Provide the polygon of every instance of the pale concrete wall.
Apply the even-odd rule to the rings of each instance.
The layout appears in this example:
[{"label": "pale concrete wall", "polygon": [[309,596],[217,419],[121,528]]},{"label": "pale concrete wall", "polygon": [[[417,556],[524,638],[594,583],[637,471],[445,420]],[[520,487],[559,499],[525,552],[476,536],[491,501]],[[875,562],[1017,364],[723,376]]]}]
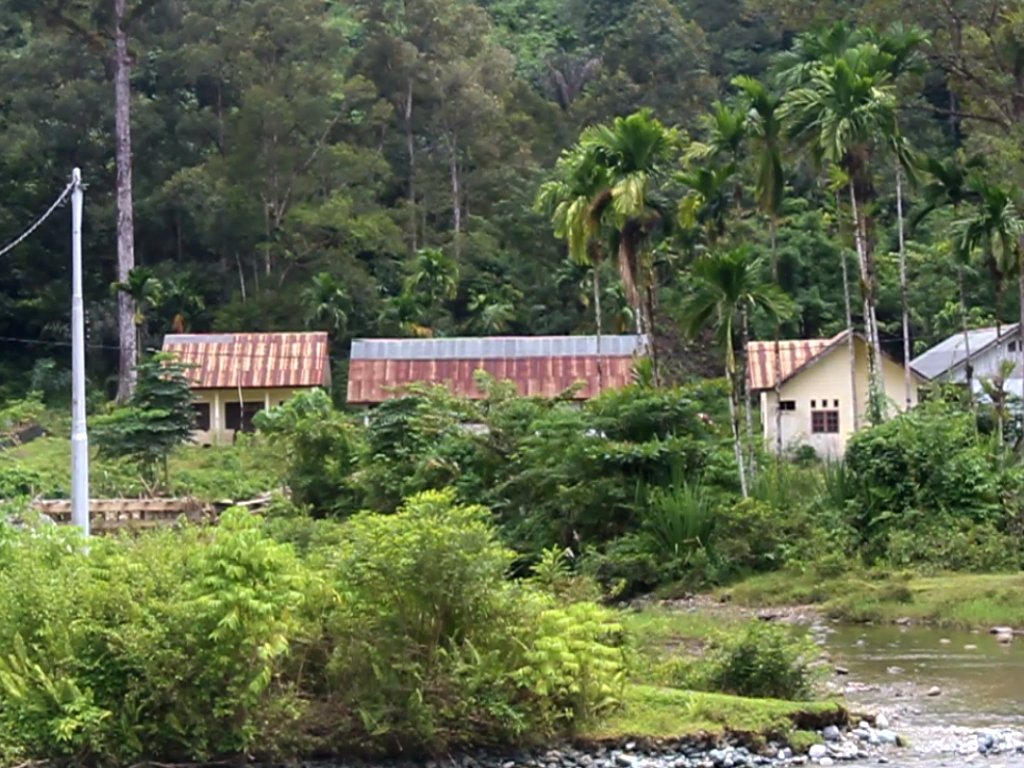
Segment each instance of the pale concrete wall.
[{"label": "pale concrete wall", "polygon": [[216,389],[194,390],[195,403],[207,403],[210,407],[210,430],[195,430],[192,436],[194,441],[202,445],[231,443],[237,431],[226,427],[226,406],[230,403],[258,403],[264,408],[280,405],[293,395],[304,390],[293,388],[243,388],[240,393],[238,389]]},{"label": "pale concrete wall", "polygon": [[[780,401],[794,401],[795,409],[781,412],[781,427],[783,447],[788,450],[803,444],[812,446],[819,456],[838,458],[844,454],[848,439],[857,429],[866,425],[868,376],[866,344],[859,338],[855,341],[856,357],[856,404],[852,394],[848,346],[844,342],[782,385]],[[888,358],[883,358],[883,381],[889,416],[904,409],[906,402],[903,366]],[[776,442],[776,397],[773,390],[761,394],[762,423],[767,449],[774,452]],[[835,433],[812,433],[812,410],[834,410],[839,412],[839,431]],[[917,404],[918,388],[924,384],[915,374],[911,395],[911,408]]]}]

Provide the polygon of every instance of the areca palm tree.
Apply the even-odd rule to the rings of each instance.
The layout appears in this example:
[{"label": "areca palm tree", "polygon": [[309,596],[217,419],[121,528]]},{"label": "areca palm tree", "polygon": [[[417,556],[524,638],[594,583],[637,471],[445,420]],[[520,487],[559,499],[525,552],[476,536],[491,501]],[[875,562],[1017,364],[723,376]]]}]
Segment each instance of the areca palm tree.
[{"label": "areca palm tree", "polygon": [[628,301],[635,310],[638,333],[653,334],[654,290],[650,243],[653,236],[666,222],[663,207],[657,199],[657,188],[676,156],[679,140],[677,131],[667,127],[645,109],[624,117],[618,117],[611,124],[592,126],[582,132],[579,143],[582,151],[589,154],[600,170],[603,185],[594,196],[592,203],[594,217],[612,226],[617,244],[618,267]]},{"label": "areca palm tree", "polygon": [[[684,315],[684,330],[693,339],[708,327],[715,330],[724,352],[724,367],[730,390],[730,410],[735,457],[737,462],[741,491],[745,498],[749,494],[740,427],[740,397],[745,368],[745,355],[749,332],[749,317],[752,310],[759,308],[774,320],[788,314],[791,302],[775,284],[760,282],[758,275],[759,269],[748,248],[741,247],[729,251],[712,253],[699,258],[692,267],[697,290],[687,304]],[[742,354],[736,355],[736,340],[741,344]]]},{"label": "areca palm tree", "polygon": [[957,223],[960,239],[959,246],[964,258],[968,258],[976,250],[981,250],[983,264],[991,276],[996,290],[996,317],[997,339],[1001,334],[1001,330],[1006,280],[1011,273],[1017,272],[1019,279],[1019,294],[1024,298],[1024,274],[1021,270],[1024,251],[1021,247],[1021,239],[1024,235],[1024,224],[1017,210],[1014,191],[988,182],[977,177],[969,184],[978,197],[978,204],[972,215]]},{"label": "areca palm tree", "polygon": [[[738,76],[731,81],[741,92],[748,106],[749,135],[754,143],[757,172],[755,189],[758,206],[769,222],[772,276],[775,283],[780,285],[780,278],[777,251],[777,227],[785,192],[785,179],[782,159],[783,129],[780,113],[782,101],[778,95],[772,92],[760,81],[748,76]],[[780,400],[781,372],[781,325],[777,322],[774,329],[773,359],[776,403]],[[776,456],[781,457],[783,449],[781,424],[782,410],[776,407],[775,419],[776,445]]]},{"label": "areca palm tree", "polygon": [[847,178],[855,243],[860,271],[866,335],[868,340],[869,390],[869,412],[873,421],[880,421],[884,414],[884,402],[880,378],[880,339],[876,314],[877,281],[872,220],[866,208],[874,196],[873,161],[877,153],[898,136],[896,110],[897,102],[889,68],[890,59],[871,43],[864,43],[829,61],[821,61],[811,69],[804,84],[788,93],[779,112],[788,123],[790,136],[808,145],[819,159],[842,170]]},{"label": "areca palm tree", "polygon": [[328,273],[322,272],[313,276],[309,285],[302,293],[301,300],[306,312],[306,326],[321,326],[333,333],[340,333],[349,321],[346,309],[349,305],[349,297],[343,286]]},{"label": "areca palm tree", "polygon": [[[967,157],[960,153],[948,158],[925,157],[919,161],[918,168],[927,175],[928,180],[920,190],[925,205],[911,218],[910,224],[913,229],[938,208],[948,206],[952,208],[955,216],[959,216],[959,212],[962,205],[977,198],[977,194],[970,185],[971,173],[983,167],[984,161],[979,155]],[[957,248],[956,267],[960,309],[960,319],[965,355],[965,371],[969,402],[973,404],[973,367],[970,361],[971,356],[965,281],[966,260],[962,258],[963,248]]]},{"label": "areca palm tree", "polygon": [[556,236],[566,242],[569,261],[574,264],[587,266],[590,270],[595,322],[598,366],[598,382],[600,388],[603,377],[601,358],[601,343],[603,327],[600,278],[600,269],[605,257],[604,241],[601,236],[601,222],[599,210],[594,204],[599,192],[608,187],[606,167],[596,162],[596,156],[577,146],[563,152],[556,164],[554,177],[541,185],[534,207],[549,216]]}]

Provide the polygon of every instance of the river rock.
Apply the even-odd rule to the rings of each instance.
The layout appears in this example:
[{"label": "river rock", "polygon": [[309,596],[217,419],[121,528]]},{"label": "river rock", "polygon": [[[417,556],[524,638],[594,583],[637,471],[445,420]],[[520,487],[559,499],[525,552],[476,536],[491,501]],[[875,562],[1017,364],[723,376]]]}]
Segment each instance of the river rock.
[{"label": "river rock", "polygon": [[836,742],[840,740],[841,734],[838,728],[834,725],[829,725],[824,728],[822,735],[826,742]]},{"label": "river rock", "polygon": [[898,743],[898,735],[892,730],[885,729],[877,732],[877,737],[880,743],[885,744],[894,745]]},{"label": "river rock", "polygon": [[975,650],[977,649],[977,645],[973,644],[967,644],[964,646],[964,650]]},{"label": "river rock", "polygon": [[933,697],[941,695],[942,691],[938,686],[933,686],[927,691],[926,696]]},{"label": "river rock", "polygon": [[820,744],[816,744],[811,746],[808,752],[808,757],[812,760],[819,760],[827,757],[827,746]]},{"label": "river rock", "polygon": [[881,713],[876,716],[875,721],[875,726],[880,729],[888,729],[890,725],[888,718],[883,714]]},{"label": "river rock", "polygon": [[834,765],[834,760],[830,757],[825,757],[821,758],[817,763],[821,766],[830,766]]}]

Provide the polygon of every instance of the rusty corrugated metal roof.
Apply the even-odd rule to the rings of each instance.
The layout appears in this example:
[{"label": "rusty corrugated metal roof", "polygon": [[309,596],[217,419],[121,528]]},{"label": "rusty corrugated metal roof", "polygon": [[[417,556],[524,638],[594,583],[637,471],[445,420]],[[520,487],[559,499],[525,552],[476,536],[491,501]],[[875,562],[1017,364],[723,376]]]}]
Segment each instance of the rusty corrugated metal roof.
[{"label": "rusty corrugated metal roof", "polygon": [[[836,344],[846,339],[847,332],[843,331],[830,339],[779,340],[781,382],[785,381]],[[747,362],[748,380],[752,391],[774,388],[775,384],[775,341],[755,341],[747,344]]]},{"label": "rusty corrugated metal roof", "polygon": [[[415,340],[401,339],[357,340],[353,342],[346,399],[352,404],[374,404],[402,394],[402,388],[417,383],[445,384],[456,395],[471,398],[484,397],[475,382],[475,371],[483,370],[497,379],[515,383],[519,394],[527,396],[554,397],[580,382],[584,385],[573,395],[577,399],[589,399],[604,390],[624,387],[631,383],[634,355],[643,343],[636,336],[612,337],[601,338],[601,356],[596,355],[596,337],[501,337]],[[602,377],[598,377],[598,360],[602,366]]]},{"label": "rusty corrugated metal roof", "polygon": [[163,351],[173,353],[185,364],[193,366],[187,373],[195,389],[236,388],[296,388],[326,386],[330,383],[327,334],[322,332],[300,333],[169,334],[164,337]]}]

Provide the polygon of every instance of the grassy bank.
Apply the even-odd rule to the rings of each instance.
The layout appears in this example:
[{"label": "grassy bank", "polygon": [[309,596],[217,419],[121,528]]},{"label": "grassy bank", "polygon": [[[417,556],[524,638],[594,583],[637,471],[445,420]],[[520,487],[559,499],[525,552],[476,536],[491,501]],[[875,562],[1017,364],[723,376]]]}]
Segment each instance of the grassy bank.
[{"label": "grassy bank", "polygon": [[[189,445],[176,449],[169,459],[169,485],[159,491],[166,495],[190,495],[202,500],[239,499],[247,498],[280,486],[282,479],[281,456],[263,441],[246,440],[234,445],[208,447]],[[66,497],[70,491],[70,443],[67,435],[39,438],[27,444],[0,452],[0,486],[9,485],[21,487],[23,493],[48,497]],[[124,461],[100,456],[92,451],[90,478],[93,496],[134,496],[148,493],[136,468]]]},{"label": "grassy bank", "polygon": [[718,595],[742,606],[815,605],[830,618],[851,622],[893,622],[902,619],[941,626],[972,629],[1003,625],[1024,627],[1024,574],[953,574],[925,575],[880,573],[860,573],[825,579],[813,574],[797,574],[782,572],[755,577],[720,591]]},{"label": "grassy bank", "polygon": [[837,702],[792,702],[769,699],[755,699],[719,694],[688,691],[658,686],[633,684],[627,687],[623,707],[609,717],[584,729],[580,736],[583,741],[616,741],[627,738],[646,739],[655,741],[679,738],[717,738],[729,736],[753,747],[763,746],[769,739],[801,746],[816,742],[817,738],[813,732],[829,724],[845,724],[849,718],[846,710]]},{"label": "grassy bank", "polygon": [[740,636],[749,628],[749,621],[738,614],[710,614],[699,611],[684,611],[648,607],[620,612],[619,619],[630,654],[629,667],[630,678],[624,690],[622,706],[602,719],[583,728],[578,737],[584,742],[620,741],[627,739],[655,742],[674,739],[717,740],[728,737],[754,748],[761,748],[770,740],[786,743],[801,751],[820,740],[816,732],[828,724],[846,724],[849,715],[840,703],[832,701],[792,701],[731,695],[718,692],[687,690],[678,683],[688,678],[688,669],[709,664],[709,647],[715,638]]}]

